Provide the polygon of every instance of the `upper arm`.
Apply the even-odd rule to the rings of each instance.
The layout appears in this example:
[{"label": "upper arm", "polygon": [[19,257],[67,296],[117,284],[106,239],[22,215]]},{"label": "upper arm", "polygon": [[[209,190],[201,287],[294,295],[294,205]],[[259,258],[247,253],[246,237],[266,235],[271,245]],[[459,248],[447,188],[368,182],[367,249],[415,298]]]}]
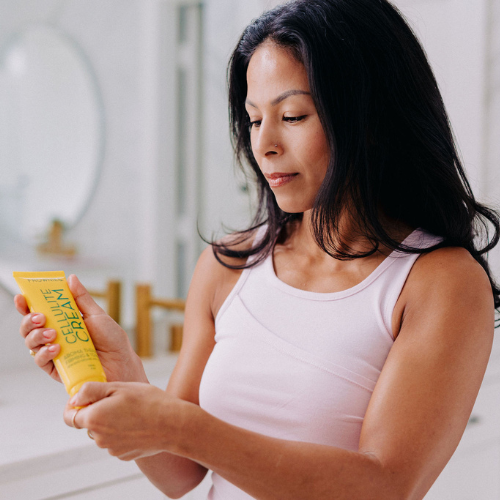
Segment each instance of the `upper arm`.
[{"label": "upper arm", "polygon": [[199,404],[198,392],[203,371],[215,344],[214,338],[215,334],[214,320],[211,308],[211,303],[217,284],[218,267],[220,266],[213,255],[212,249],[209,245],[201,254],[194,271],[186,301],[183,330],[183,338],[182,345],[176,365],[169,379],[167,390],[169,394],[194,403]]},{"label": "upper arm", "polygon": [[[183,337],[182,345],[176,365],[169,379],[167,390],[169,394],[194,403],[199,404],[199,387],[206,364],[215,345],[215,317],[220,306],[231,290],[240,275],[240,271],[225,267],[214,256],[212,247],[208,246],[201,254],[195,268],[189,289],[184,316]],[[229,234],[224,241],[235,250],[248,249],[249,240],[233,244],[234,236]],[[246,261],[236,258],[224,258],[228,263],[234,265],[241,265]]]},{"label": "upper arm", "polygon": [[444,248],[420,257],[415,264],[405,286],[406,302],[401,329],[387,359],[368,406],[361,434],[359,452],[370,454],[378,460],[392,481],[406,494],[405,498],[422,498],[440,473],[454,452],[465,429],[484,375],[492,346],[494,326],[494,308],[492,290],[486,273],[465,249]]}]

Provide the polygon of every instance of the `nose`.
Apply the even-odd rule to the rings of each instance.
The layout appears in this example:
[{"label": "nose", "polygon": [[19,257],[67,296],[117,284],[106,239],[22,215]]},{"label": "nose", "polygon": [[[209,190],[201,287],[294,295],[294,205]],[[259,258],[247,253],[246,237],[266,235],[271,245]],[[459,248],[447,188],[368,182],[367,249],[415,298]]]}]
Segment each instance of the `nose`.
[{"label": "nose", "polygon": [[280,147],[278,146],[280,145],[276,144],[271,148],[273,149],[269,149],[265,154],[266,158],[267,156],[278,155],[279,153],[278,148]]},{"label": "nose", "polygon": [[280,138],[277,129],[268,122],[262,121],[260,126],[254,134],[253,146],[254,154],[255,155],[268,158],[276,155],[280,155],[283,151]]}]

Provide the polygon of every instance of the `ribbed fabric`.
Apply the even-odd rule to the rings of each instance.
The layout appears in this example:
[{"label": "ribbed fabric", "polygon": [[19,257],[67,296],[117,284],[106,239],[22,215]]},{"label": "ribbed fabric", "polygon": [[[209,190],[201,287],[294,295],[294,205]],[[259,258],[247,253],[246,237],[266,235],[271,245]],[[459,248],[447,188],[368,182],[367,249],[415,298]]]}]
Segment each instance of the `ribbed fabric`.
[{"label": "ribbed fabric", "polygon": [[[419,254],[392,253],[365,280],[350,289],[332,293],[317,293],[294,288],[281,281],[275,274],[271,255],[259,265],[243,271],[237,283],[221,307],[215,322],[215,346],[204,371],[200,386],[200,406],[216,417],[234,425],[272,437],[328,445],[357,451],[364,417],[371,395],[394,341],[391,331],[393,309],[409,273]],[[208,496],[208,500],[240,500],[253,498],[217,474],[212,472],[213,485]],[[403,243],[420,248],[429,247],[439,242],[440,238],[416,229]],[[255,241],[262,237],[265,228],[261,228]]]}]

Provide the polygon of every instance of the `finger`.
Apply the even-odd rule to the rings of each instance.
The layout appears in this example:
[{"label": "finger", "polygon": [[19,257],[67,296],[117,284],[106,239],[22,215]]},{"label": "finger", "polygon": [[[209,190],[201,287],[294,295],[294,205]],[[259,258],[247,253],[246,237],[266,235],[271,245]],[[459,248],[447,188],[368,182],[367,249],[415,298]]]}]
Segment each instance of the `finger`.
[{"label": "finger", "polygon": [[86,408],[76,408],[68,402],[64,410],[63,419],[66,425],[79,429],[85,428],[83,421],[83,416],[79,414]]},{"label": "finger", "polygon": [[85,406],[99,401],[111,395],[116,391],[120,384],[115,382],[86,382],[74,397],[70,400],[70,404],[74,406]]},{"label": "finger", "polygon": [[36,364],[50,375],[52,375],[55,370],[55,367],[53,363],[53,359],[59,354],[60,350],[60,344],[52,344],[45,346],[41,347],[36,353],[34,359]]},{"label": "finger", "polygon": [[29,314],[26,314],[23,318],[21,322],[20,333],[23,338],[24,338],[34,329],[43,327],[45,324],[45,315],[38,313],[33,313]]},{"label": "finger", "polygon": [[94,407],[89,406],[113,394],[117,388],[115,383],[91,382],[87,382],[82,387],[77,394],[70,399],[66,406],[64,414],[64,420],[67,425],[79,428],[88,428],[87,419],[88,421],[88,413],[94,411]]},{"label": "finger", "polygon": [[53,329],[37,328],[39,329],[32,330],[25,338],[25,344],[29,349],[37,351],[39,348],[47,344],[47,343],[54,342],[56,338],[56,331]]},{"label": "finger", "polygon": [[16,294],[14,298],[14,302],[16,309],[20,314],[25,315],[29,313],[29,309],[26,300],[24,296],[20,294]]},{"label": "finger", "polygon": [[78,307],[82,314],[84,319],[93,315],[107,314],[105,312],[94,300],[83,285],[76,276],[73,274],[68,277],[68,285]]}]

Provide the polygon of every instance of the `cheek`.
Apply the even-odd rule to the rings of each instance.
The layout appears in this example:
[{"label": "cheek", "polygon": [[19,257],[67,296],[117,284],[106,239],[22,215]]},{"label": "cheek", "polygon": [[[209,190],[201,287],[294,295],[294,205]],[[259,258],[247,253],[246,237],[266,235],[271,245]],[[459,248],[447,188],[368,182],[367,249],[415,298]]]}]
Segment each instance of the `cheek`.
[{"label": "cheek", "polygon": [[322,130],[318,131],[316,130],[303,136],[301,143],[301,156],[305,164],[314,165],[314,170],[317,175],[325,176],[324,175],[327,169],[330,157],[330,151],[328,143]]},{"label": "cheek", "polygon": [[316,130],[311,134],[310,141],[313,146],[314,151],[310,152],[318,158],[328,156],[330,154],[328,142],[325,134],[322,129]]}]

